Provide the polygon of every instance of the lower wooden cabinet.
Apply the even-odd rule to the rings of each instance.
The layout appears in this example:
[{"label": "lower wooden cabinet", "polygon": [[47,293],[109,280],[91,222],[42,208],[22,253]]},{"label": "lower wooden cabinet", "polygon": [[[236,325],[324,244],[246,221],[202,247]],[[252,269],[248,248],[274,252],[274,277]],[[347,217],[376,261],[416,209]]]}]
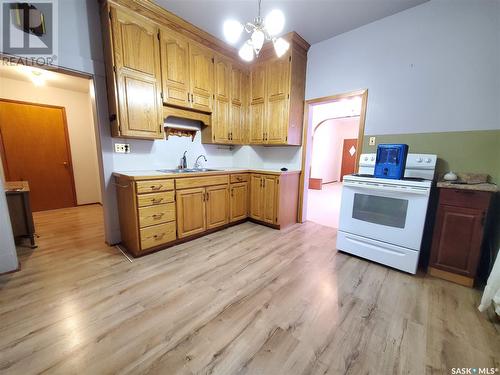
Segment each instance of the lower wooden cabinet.
[{"label": "lower wooden cabinet", "polygon": [[441,188],[432,245],[429,267],[429,274],[439,277],[467,286],[473,286],[481,254],[481,248],[485,230],[487,217],[493,194],[489,192]]},{"label": "lower wooden cabinet", "polygon": [[212,229],[229,223],[229,194],[228,185],[221,185],[181,190],[176,191],[177,213],[177,227],[178,237],[182,238],[201,233],[207,230]]},{"label": "lower wooden cabinet", "polygon": [[283,174],[279,176],[264,174],[252,174],[250,180],[250,205],[249,216],[254,220],[274,226],[274,227],[283,228],[292,224],[296,223],[298,204],[299,174]]},{"label": "lower wooden cabinet", "polygon": [[185,237],[203,232],[206,230],[206,212],[205,199],[206,193],[205,188],[194,188],[192,189],[181,190],[176,192],[177,220],[177,230],[179,238]]},{"label": "lower wooden cabinet", "polygon": [[249,195],[248,182],[242,182],[238,183],[231,184],[230,189],[230,222],[233,222],[246,219],[248,216],[248,209]]},{"label": "lower wooden cabinet", "polygon": [[282,228],[296,222],[299,177],[298,173],[286,173],[281,175],[261,173],[237,173],[174,177],[162,179],[136,179],[119,173],[115,174],[122,243],[127,250],[135,256],[140,256],[187,240],[191,237],[202,235],[206,232],[245,220],[249,217],[255,221],[277,228]]}]

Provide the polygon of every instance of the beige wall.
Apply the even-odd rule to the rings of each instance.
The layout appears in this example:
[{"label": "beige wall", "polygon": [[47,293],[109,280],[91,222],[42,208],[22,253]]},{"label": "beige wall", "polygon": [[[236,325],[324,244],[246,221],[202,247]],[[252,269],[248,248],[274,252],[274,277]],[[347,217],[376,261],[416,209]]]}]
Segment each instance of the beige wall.
[{"label": "beige wall", "polygon": [[65,107],[71,151],[77,199],[77,204],[85,204],[101,202],[101,198],[95,134],[89,93],[44,86],[35,86],[29,82],[0,77],[0,98],[60,106]]}]

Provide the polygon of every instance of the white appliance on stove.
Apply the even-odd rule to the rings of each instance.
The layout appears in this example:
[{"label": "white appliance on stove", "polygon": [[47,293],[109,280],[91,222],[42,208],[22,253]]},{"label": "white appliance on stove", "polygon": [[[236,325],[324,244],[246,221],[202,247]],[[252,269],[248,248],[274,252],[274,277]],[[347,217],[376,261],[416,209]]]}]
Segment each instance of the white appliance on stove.
[{"label": "white appliance on stove", "polygon": [[344,176],[341,204],[339,228],[337,240],[337,249],[411,273],[416,273],[420,252],[429,199],[434,178],[437,156],[429,154],[408,154],[405,172],[405,179],[397,180],[378,178],[372,177],[374,171],[376,154],[361,154],[358,174]]}]

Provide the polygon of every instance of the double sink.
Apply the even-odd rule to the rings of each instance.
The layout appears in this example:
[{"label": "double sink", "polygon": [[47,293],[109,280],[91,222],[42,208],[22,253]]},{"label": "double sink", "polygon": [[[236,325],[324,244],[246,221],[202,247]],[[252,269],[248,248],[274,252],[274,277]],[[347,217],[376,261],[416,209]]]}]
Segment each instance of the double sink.
[{"label": "double sink", "polygon": [[204,172],[215,171],[219,171],[218,169],[198,168],[185,168],[183,169],[165,169],[157,170],[158,172],[167,173],[187,173]]}]

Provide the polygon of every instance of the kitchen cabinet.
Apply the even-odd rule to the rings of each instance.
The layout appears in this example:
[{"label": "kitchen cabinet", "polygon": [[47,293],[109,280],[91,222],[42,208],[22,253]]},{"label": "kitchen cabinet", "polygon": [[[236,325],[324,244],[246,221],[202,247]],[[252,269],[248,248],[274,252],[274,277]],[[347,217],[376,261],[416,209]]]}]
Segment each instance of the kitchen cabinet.
[{"label": "kitchen cabinet", "polygon": [[207,112],[212,112],[212,108],[214,89],[214,54],[210,49],[203,47],[173,31],[163,27],[160,32],[160,37],[162,88],[163,103]]},{"label": "kitchen cabinet", "polygon": [[227,224],[229,221],[229,190],[227,185],[223,185],[221,186],[212,186],[206,188],[206,207],[207,225],[207,229],[211,229]]},{"label": "kitchen cabinet", "polygon": [[142,255],[176,240],[176,210],[174,200],[174,179],[165,179],[134,181],[122,176],[115,178],[122,245],[135,256]]},{"label": "kitchen cabinet", "polygon": [[230,112],[231,106],[230,102],[231,90],[230,86],[231,80],[231,64],[229,60],[217,56],[215,63],[215,110],[212,117],[213,139],[216,143],[229,143],[230,139]]},{"label": "kitchen cabinet", "polygon": [[249,190],[248,186],[248,182],[240,182],[238,183],[231,184],[230,189],[230,222],[233,222],[246,219],[248,216],[248,208],[249,196],[248,192]]},{"label": "kitchen cabinet", "polygon": [[251,67],[250,131],[250,143],[256,144],[279,145],[300,145],[302,140],[302,130],[305,84],[306,51],[292,42],[288,55],[278,58],[269,58]]},{"label": "kitchen cabinet", "polygon": [[235,144],[242,144],[246,142],[247,134],[247,129],[246,125],[247,119],[247,96],[249,75],[242,69],[233,65],[231,69],[231,85],[230,83],[231,95],[230,121],[229,128],[229,133],[230,143]]},{"label": "kitchen cabinet", "polygon": [[277,208],[276,199],[276,187],[277,183],[276,176],[256,174],[252,174],[251,179],[251,198],[250,217],[256,220],[272,224],[277,224],[276,210]]},{"label": "kitchen cabinet", "polygon": [[205,188],[194,188],[192,189],[181,190],[176,192],[177,218],[177,230],[179,238],[185,237],[203,232],[206,230],[206,204],[205,206],[206,193]]},{"label": "kitchen cabinet", "polygon": [[488,213],[493,196],[492,192],[477,191],[462,189],[455,189],[441,188],[439,192],[439,200],[433,236],[429,266],[429,274],[464,285],[472,287],[476,276],[481,253],[482,244],[487,224]]},{"label": "kitchen cabinet", "polygon": [[161,96],[161,81],[158,30],[157,26],[145,18],[136,16],[133,12],[121,8],[109,7],[109,23],[104,24],[105,46],[105,51],[107,58],[107,82],[112,136],[126,138],[155,139],[163,137],[163,126]]}]

